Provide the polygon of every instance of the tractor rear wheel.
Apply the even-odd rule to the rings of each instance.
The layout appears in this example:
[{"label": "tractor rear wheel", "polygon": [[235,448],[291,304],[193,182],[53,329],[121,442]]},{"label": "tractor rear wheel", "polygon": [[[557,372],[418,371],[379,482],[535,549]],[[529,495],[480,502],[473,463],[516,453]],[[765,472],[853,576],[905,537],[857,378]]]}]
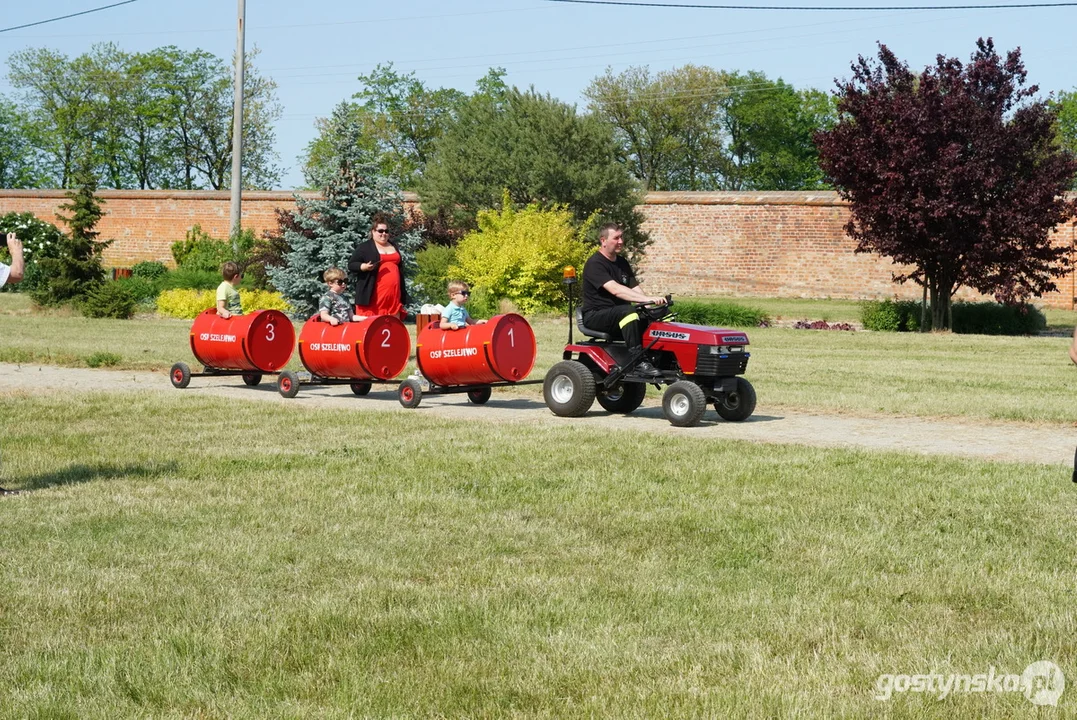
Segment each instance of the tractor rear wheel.
[{"label": "tractor rear wheel", "polygon": [[725,420],[737,422],[747,419],[754,411],[757,399],[754,387],[745,379],[737,376],[737,387],[735,392],[726,394],[720,399],[715,401],[714,406],[719,416]]},{"label": "tractor rear wheel", "polygon": [[578,417],[584,415],[591,408],[596,396],[596,384],[594,376],[588,367],[577,361],[568,360],[560,362],[551,367],[544,380],[543,393],[545,402],[554,414],[564,417]]}]

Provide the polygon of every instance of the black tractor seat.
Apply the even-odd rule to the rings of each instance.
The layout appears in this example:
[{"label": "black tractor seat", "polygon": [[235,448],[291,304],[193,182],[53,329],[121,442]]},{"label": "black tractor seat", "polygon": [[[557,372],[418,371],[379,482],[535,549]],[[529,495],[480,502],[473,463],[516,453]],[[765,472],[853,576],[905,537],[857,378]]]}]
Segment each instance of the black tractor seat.
[{"label": "black tractor seat", "polygon": [[599,340],[604,340],[611,341],[613,339],[609,333],[599,331],[586,327],[583,320],[583,313],[581,307],[577,307],[575,311],[575,319],[577,327],[581,334]]}]

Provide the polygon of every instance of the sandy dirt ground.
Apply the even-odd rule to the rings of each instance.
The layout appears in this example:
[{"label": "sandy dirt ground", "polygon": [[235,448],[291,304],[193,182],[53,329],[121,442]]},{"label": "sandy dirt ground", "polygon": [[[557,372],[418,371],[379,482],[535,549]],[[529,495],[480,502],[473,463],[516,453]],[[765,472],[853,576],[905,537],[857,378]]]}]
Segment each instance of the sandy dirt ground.
[{"label": "sandy dirt ground", "polygon": [[258,388],[245,387],[239,378],[194,378],[187,390],[175,390],[165,373],[81,369],[0,363],[0,399],[13,393],[72,392],[148,392],[178,393],[286,404],[292,407],[319,410],[331,405],[361,411],[365,409],[462,418],[479,422],[571,424],[594,427],[610,427],[625,431],[678,434],[703,439],[733,439],[765,443],[792,443],[829,447],[937,454],[993,460],[1073,466],[1077,427],[958,419],[813,414],[768,405],[762,399],[750,420],[740,423],[723,422],[712,409],[698,428],[674,428],[663,417],[659,401],[649,397],[645,405],[629,416],[611,416],[596,404],[586,417],[575,419],[557,418],[545,407],[537,387],[531,389],[535,394],[522,394],[521,389],[496,390],[486,406],[473,406],[461,394],[424,396],[420,407],[409,411],[399,405],[395,384],[375,385],[368,396],[355,398],[347,386],[303,387],[297,398],[286,399],[277,394],[275,378],[267,377]]}]

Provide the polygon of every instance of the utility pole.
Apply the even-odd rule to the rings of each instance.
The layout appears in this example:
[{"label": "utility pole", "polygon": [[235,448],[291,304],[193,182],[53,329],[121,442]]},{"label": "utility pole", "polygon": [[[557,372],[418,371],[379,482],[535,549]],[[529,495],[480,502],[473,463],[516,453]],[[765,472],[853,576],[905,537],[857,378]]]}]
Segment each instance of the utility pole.
[{"label": "utility pole", "polygon": [[245,29],[245,0],[238,0],[237,47],[235,55],[234,84],[234,121],[232,135],[232,164],[231,181],[230,230],[234,252],[238,254],[238,235],[241,228],[241,204],[243,144],[242,137],[244,100],[243,96],[245,61],[244,35]]}]

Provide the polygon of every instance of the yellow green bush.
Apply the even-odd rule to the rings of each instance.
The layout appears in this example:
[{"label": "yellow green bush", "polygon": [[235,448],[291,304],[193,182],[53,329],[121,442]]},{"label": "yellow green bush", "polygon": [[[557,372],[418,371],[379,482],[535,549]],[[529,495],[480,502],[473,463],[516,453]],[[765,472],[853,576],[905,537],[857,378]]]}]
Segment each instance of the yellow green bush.
[{"label": "yellow green bush", "polygon": [[279,292],[260,290],[240,290],[241,305],[244,313],[248,313],[258,310],[279,310],[286,313],[291,312],[291,307]]},{"label": "yellow green bush", "polygon": [[464,237],[457,246],[455,261],[449,268],[450,276],[466,281],[491,303],[504,299],[511,300],[525,313],[555,309],[562,304],[561,280],[564,266],[571,265],[579,269],[594,250],[584,239],[598,216],[591,217],[579,230],[573,226],[572,213],[562,206],[544,210],[535,203],[517,211],[505,193],[501,211],[492,210],[480,212],[477,217],[478,229]]},{"label": "yellow green bush", "polygon": [[157,298],[157,312],[165,316],[184,319],[193,319],[204,310],[215,306],[215,292],[211,290],[176,289],[162,291]]},{"label": "yellow green bush", "polygon": [[[192,319],[205,310],[216,306],[216,292],[212,290],[175,289],[162,291],[157,300],[157,312],[165,316],[184,319]],[[260,290],[241,290],[240,295],[243,312],[248,313],[262,309],[273,309],[289,312],[290,308],[280,293]]]}]

